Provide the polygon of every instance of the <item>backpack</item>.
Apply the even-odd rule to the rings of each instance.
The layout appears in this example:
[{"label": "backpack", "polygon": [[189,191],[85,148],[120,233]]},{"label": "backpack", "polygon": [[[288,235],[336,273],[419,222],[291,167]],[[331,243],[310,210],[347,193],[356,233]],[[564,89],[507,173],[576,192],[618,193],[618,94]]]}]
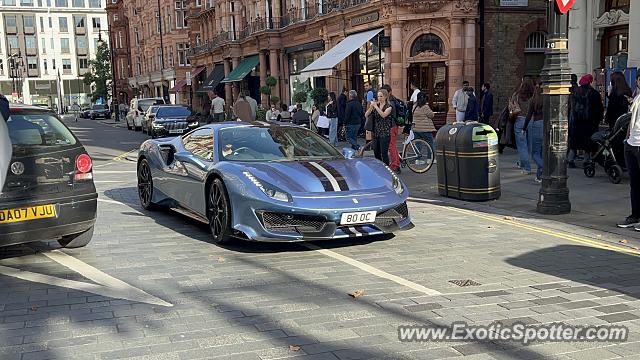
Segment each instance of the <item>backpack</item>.
[{"label": "backpack", "polygon": [[392,101],[395,108],[395,124],[399,126],[403,126],[405,125],[408,114],[406,104],[402,101],[397,98],[393,97]]},{"label": "backpack", "polygon": [[588,93],[583,96],[580,95],[576,92],[574,95],[572,106],[572,110],[575,118],[580,120],[584,120],[589,118],[588,105]]}]

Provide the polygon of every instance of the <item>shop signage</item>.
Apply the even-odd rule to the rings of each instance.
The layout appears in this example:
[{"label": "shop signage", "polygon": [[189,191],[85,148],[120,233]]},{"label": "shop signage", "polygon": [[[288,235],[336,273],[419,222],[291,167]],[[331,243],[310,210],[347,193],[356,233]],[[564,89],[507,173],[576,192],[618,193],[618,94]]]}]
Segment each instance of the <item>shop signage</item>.
[{"label": "shop signage", "polygon": [[373,12],[364,15],[358,16],[351,18],[351,26],[356,26],[368,23],[374,22],[379,20],[379,12]]},{"label": "shop signage", "polygon": [[500,0],[500,6],[503,7],[527,7],[528,5],[528,0]]}]

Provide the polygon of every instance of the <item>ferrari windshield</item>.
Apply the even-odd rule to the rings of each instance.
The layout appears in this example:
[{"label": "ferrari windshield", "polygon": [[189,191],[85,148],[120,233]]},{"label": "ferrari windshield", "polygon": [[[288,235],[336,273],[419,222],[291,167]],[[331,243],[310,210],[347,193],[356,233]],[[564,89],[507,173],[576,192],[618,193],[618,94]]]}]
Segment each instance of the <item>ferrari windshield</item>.
[{"label": "ferrari windshield", "polygon": [[219,132],[218,145],[220,159],[227,161],[282,161],[339,159],[343,156],[322,137],[304,128],[274,126],[270,127],[247,127],[222,128]]}]

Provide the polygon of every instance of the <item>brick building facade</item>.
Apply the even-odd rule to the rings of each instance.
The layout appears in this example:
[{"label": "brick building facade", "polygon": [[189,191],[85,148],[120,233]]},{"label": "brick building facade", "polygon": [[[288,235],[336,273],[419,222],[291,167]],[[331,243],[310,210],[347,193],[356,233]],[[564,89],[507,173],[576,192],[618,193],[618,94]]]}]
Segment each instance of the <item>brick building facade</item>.
[{"label": "brick building facade", "polygon": [[129,78],[132,76],[130,36],[128,20],[122,1],[107,1],[106,10],[108,15],[109,31],[109,35],[112,46],[111,48],[114,53],[113,58],[112,70],[116,81],[116,93],[118,96],[118,103],[123,103],[128,104],[133,95],[133,90],[129,85]]}]

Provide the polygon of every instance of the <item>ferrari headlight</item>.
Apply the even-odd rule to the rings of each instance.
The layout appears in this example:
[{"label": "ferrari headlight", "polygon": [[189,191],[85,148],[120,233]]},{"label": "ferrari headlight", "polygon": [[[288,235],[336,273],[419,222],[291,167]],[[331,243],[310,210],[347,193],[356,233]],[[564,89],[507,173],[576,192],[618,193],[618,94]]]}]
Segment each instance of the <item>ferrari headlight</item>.
[{"label": "ferrari headlight", "polygon": [[291,200],[289,194],[279,190],[267,183],[264,183],[257,179],[254,175],[246,171],[242,173],[258,188],[265,194],[269,197],[276,200],[284,202],[290,202]]},{"label": "ferrari headlight", "polygon": [[393,187],[395,191],[397,194],[401,194],[403,192],[403,188],[402,184],[400,180],[396,174],[392,169],[385,165],[385,166],[390,173],[392,177],[392,181]]}]

